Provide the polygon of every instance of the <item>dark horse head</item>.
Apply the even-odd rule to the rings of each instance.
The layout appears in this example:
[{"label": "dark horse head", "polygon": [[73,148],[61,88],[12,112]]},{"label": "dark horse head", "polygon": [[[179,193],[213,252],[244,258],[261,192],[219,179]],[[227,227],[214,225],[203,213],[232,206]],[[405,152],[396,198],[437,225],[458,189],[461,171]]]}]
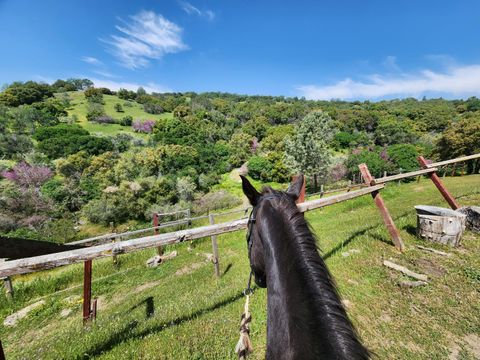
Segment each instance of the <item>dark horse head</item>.
[{"label": "dark horse head", "polygon": [[316,240],[303,215],[298,209],[295,203],[299,196],[305,178],[301,174],[290,186],[286,192],[274,190],[268,187],[259,192],[254,188],[246,178],[242,177],[243,190],[253,207],[248,226],[247,242],[250,264],[258,286],[267,288],[267,359],[370,359],[369,351],[362,345],[352,324],[348,318],[337,291],[333,280],[317,248]]}]

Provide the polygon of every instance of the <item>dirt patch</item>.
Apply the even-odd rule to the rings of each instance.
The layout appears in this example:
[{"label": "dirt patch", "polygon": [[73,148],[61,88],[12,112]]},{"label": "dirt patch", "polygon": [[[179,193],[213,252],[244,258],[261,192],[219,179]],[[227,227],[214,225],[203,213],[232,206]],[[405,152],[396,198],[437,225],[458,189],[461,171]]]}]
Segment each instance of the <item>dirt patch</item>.
[{"label": "dirt patch", "polygon": [[203,266],[206,263],[192,263],[194,264],[187,265],[176,271],[175,275],[179,276],[192,273],[196,270]]},{"label": "dirt patch", "polygon": [[151,282],[143,284],[134,289],[134,293],[141,292],[154,287],[160,284],[162,282],[160,281],[153,281],[155,282]]},{"label": "dirt patch", "polygon": [[415,265],[420,269],[422,273],[425,273],[433,277],[440,277],[444,276],[447,272],[447,270],[434,262],[430,260],[421,258],[416,260],[415,261]]},{"label": "dirt patch", "polygon": [[45,300],[41,300],[39,301],[34,303],[24,308],[13,314],[8,316],[4,321],[3,324],[6,326],[14,326],[17,322],[19,320],[26,317],[31,311],[45,304]]},{"label": "dirt patch", "polygon": [[473,354],[475,358],[480,359],[480,336],[477,335],[472,333],[473,334],[466,335],[463,339],[467,346],[466,346],[469,351]]},{"label": "dirt patch", "polygon": [[459,346],[456,344],[455,344],[449,348],[450,352],[448,359],[451,360],[458,360],[460,351],[461,350]]}]

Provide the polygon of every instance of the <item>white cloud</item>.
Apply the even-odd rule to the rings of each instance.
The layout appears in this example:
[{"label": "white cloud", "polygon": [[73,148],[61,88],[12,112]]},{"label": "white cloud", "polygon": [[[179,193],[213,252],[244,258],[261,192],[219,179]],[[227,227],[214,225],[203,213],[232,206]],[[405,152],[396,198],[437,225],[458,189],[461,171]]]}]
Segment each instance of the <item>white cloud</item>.
[{"label": "white cloud", "polygon": [[103,87],[107,88],[111,90],[117,91],[121,88],[136,91],[139,87],[143,87],[148,93],[156,92],[158,93],[169,92],[173,91],[167,87],[151,82],[144,84],[125,82],[119,82],[111,80],[100,79],[90,78],[90,79],[94,84],[95,87]]},{"label": "white cloud", "polygon": [[387,56],[383,63],[383,66],[389,71],[396,72],[400,71],[400,69],[398,65],[396,60],[397,60],[395,56]]},{"label": "white cloud", "polygon": [[209,20],[211,21],[215,18],[215,14],[213,11],[209,10],[202,11],[188,2],[184,1],[180,1],[180,5],[185,12],[190,15],[196,15],[201,17],[205,17]]},{"label": "white cloud", "polygon": [[94,57],[84,56],[81,60],[89,64],[97,66],[103,65],[103,63],[101,61]]},{"label": "white cloud", "polygon": [[467,65],[450,67],[441,72],[437,72],[427,69],[417,73],[407,73],[395,74],[394,76],[377,74],[369,76],[366,81],[355,81],[350,78],[347,78],[332,85],[326,85],[322,86],[314,85],[306,85],[298,86],[297,90],[308,99],[328,100],[333,99],[375,99],[398,96],[399,97],[409,96],[418,97],[428,93],[447,97],[451,96],[460,97],[465,97],[480,94],[480,64]]},{"label": "white cloud", "polygon": [[183,42],[181,37],[182,29],[174,23],[166,19],[161,14],[157,14],[151,11],[142,11],[137,14],[130,17],[130,21],[122,21],[122,25],[117,25],[116,29],[122,34],[118,35],[111,35],[109,39],[103,40],[110,46],[110,50],[120,61],[123,66],[132,69],[146,67],[149,63],[151,59],[160,59],[166,54],[179,52],[188,48]]}]

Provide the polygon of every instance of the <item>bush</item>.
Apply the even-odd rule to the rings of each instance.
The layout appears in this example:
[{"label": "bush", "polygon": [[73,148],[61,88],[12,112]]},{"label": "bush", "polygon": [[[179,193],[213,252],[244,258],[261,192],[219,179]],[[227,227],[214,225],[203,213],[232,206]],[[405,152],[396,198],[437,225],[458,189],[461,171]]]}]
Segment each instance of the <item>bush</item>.
[{"label": "bush", "polygon": [[266,158],[259,156],[252,156],[247,164],[249,174],[252,178],[263,181],[269,181],[271,178],[271,172],[273,167],[271,163]]},{"label": "bush", "polygon": [[99,116],[93,119],[93,121],[102,124],[110,124],[115,123],[115,120],[111,117],[107,115],[101,115],[103,116]]},{"label": "bush", "polygon": [[132,122],[132,127],[135,132],[148,133],[152,133],[154,127],[156,122],[153,120],[146,120],[144,121],[140,120],[136,120]]},{"label": "bush", "polygon": [[417,159],[418,155],[419,155],[415,146],[410,144],[399,144],[388,147],[387,152],[391,162],[395,168],[404,172],[408,172],[418,170],[419,166]]},{"label": "bush", "polygon": [[118,112],[124,112],[122,105],[120,103],[116,103],[114,106],[115,111]]},{"label": "bush", "polygon": [[235,196],[224,190],[220,190],[222,191],[211,192],[204,195],[198,199],[195,200],[193,206],[193,211],[196,213],[205,213],[209,211],[221,209],[231,208],[239,205],[243,202],[241,199]]},{"label": "bush", "polygon": [[96,119],[100,117],[105,115],[104,108],[102,104],[96,103],[89,103],[87,107],[87,112],[86,117],[88,121],[96,121]]},{"label": "bush", "polygon": [[161,114],[163,113],[163,109],[160,104],[159,104],[152,102],[148,102],[143,105],[144,107],[144,111],[150,114]]},{"label": "bush", "polygon": [[119,121],[119,123],[122,126],[132,126],[133,121],[133,117],[129,115],[125,116]]}]

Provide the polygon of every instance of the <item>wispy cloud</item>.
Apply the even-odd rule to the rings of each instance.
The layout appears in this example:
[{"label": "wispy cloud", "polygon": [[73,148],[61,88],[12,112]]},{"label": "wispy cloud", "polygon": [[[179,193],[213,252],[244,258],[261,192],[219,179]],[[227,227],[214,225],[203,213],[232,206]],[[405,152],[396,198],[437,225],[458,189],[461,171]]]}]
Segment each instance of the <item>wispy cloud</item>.
[{"label": "wispy cloud", "polygon": [[86,56],[85,56],[81,58],[82,61],[87,63],[91,65],[99,66],[103,65],[103,62],[98,59],[94,57]]},{"label": "wispy cloud", "polygon": [[107,88],[111,90],[117,91],[122,88],[125,89],[135,91],[140,87],[142,87],[149,93],[156,92],[158,93],[169,92],[173,91],[171,89],[165,86],[151,82],[145,84],[126,82],[117,81],[101,79],[91,78],[90,79],[94,84],[95,87],[103,87]]},{"label": "wispy cloud", "polygon": [[100,75],[104,77],[111,78],[118,78],[119,76],[113,74],[107,70],[99,69],[95,69],[97,70],[93,70],[93,73]]},{"label": "wispy cloud", "polygon": [[211,21],[215,18],[215,13],[211,10],[205,10],[203,11],[198,8],[194,6],[190,3],[185,1],[180,1],[179,3],[182,8],[187,14],[192,15],[196,15],[202,17],[204,17]]},{"label": "wispy cloud", "polygon": [[160,59],[166,54],[179,52],[188,48],[183,42],[181,35],[182,29],[174,23],[165,18],[161,14],[157,14],[151,11],[142,11],[137,14],[129,17],[129,21],[125,21],[121,20],[122,25],[117,25],[116,28],[120,34],[111,35],[108,39],[102,40],[108,44],[111,53],[117,57],[122,65],[130,69],[146,67],[152,59]]},{"label": "wispy cloud", "polygon": [[367,81],[355,81],[350,78],[343,79],[332,85],[306,85],[298,86],[297,90],[308,99],[326,100],[335,99],[378,99],[388,97],[399,97],[408,96],[419,97],[426,94],[434,94],[437,96],[454,97],[465,97],[480,94],[480,64],[475,64],[471,65],[457,65],[446,69],[442,71],[434,71],[427,69],[419,72],[405,73],[390,75],[375,74],[366,77]]}]

